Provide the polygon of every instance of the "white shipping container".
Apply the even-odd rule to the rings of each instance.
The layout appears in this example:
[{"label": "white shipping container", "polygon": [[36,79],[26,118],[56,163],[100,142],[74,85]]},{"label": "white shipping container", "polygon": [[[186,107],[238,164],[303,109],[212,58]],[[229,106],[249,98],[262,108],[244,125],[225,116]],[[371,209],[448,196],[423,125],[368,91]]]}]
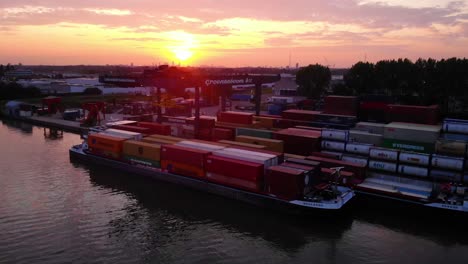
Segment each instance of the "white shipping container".
[{"label": "white shipping container", "polygon": [[398,155],[399,151],[397,150],[388,149],[382,148],[371,148],[369,154],[370,157],[373,158],[386,160],[397,161],[398,159]]},{"label": "white shipping container", "polygon": [[349,137],[349,131],[347,130],[342,130],[328,129],[324,129],[321,131],[321,135],[323,139],[328,139],[342,141],[348,141]]},{"label": "white shipping container", "polygon": [[423,177],[427,177],[428,175],[428,169],[426,168],[414,166],[404,165],[399,165],[398,168],[398,172],[403,174],[417,176]]},{"label": "white shipping container", "polygon": [[444,122],[443,129],[445,132],[454,133],[468,134],[468,123],[458,123]]},{"label": "white shipping container", "polygon": [[226,147],[222,146],[210,144],[198,142],[184,140],[184,141],[177,142],[175,145],[180,146],[204,150],[211,151],[221,150],[225,148]]},{"label": "white shipping container", "polygon": [[451,181],[460,182],[462,178],[462,174],[457,172],[444,170],[440,170],[432,169],[430,172],[430,177],[431,177],[438,180],[446,180]]},{"label": "white shipping container", "polygon": [[354,143],[349,143],[349,141],[346,145],[345,149],[347,152],[365,155],[369,155],[370,149],[370,148],[374,146],[372,144]]},{"label": "white shipping container", "polygon": [[341,159],[343,161],[349,162],[365,166],[367,166],[368,162],[368,159],[364,157],[359,157],[348,155],[343,155]]},{"label": "white shipping container", "polygon": [[385,171],[395,173],[397,170],[397,164],[395,163],[386,162],[373,160],[370,160],[369,163],[368,167],[371,169],[373,169]]},{"label": "white shipping container", "polygon": [[127,131],[123,130],[115,129],[107,129],[100,133],[102,133],[108,135],[114,136],[122,138],[131,139],[135,140],[140,141],[143,137],[141,133]]},{"label": "white shipping container", "polygon": [[433,155],[432,159],[431,164],[433,167],[449,169],[460,171],[463,170],[464,166],[464,158],[460,158],[450,157],[443,156]]},{"label": "white shipping container", "polygon": [[409,152],[405,152],[401,151],[399,157],[399,161],[401,162],[419,165],[424,166],[429,166],[430,160],[430,156],[429,154],[415,153]]},{"label": "white shipping container", "polygon": [[332,150],[344,152],[345,150],[346,143],[345,142],[329,141],[324,140],[321,144],[322,145],[322,149]]}]

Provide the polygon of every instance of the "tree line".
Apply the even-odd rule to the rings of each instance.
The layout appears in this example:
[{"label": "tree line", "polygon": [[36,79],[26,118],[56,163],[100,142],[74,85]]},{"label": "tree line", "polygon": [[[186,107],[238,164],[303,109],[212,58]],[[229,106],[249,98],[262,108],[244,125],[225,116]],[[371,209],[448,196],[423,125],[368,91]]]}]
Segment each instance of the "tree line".
[{"label": "tree line", "polygon": [[19,99],[28,98],[41,97],[41,92],[38,88],[33,86],[25,87],[15,82],[0,82],[0,100],[8,100]]},{"label": "tree line", "polygon": [[376,63],[364,62],[359,62],[353,65],[344,75],[344,82],[335,85],[330,87],[331,74],[329,68],[318,64],[314,65],[310,65],[299,70],[296,75],[296,81],[299,86],[299,93],[310,98],[316,98],[326,92],[327,88],[331,88],[331,92],[338,95],[356,95],[377,94],[400,97],[412,97],[417,98],[418,104],[447,103],[450,97],[456,97],[460,100],[464,100],[468,102],[468,59],[451,58],[438,60],[432,59],[419,59],[413,63],[410,59],[387,60],[381,60]]}]

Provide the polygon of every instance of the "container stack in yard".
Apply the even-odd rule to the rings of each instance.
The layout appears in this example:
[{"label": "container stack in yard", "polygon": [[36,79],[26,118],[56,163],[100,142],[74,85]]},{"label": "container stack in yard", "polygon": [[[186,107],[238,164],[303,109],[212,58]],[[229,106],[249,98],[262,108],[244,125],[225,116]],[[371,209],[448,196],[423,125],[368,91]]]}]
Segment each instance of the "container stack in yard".
[{"label": "container stack in yard", "polygon": [[408,123],[393,122],[385,126],[384,135],[383,146],[389,148],[394,148],[399,149],[419,152],[430,153],[434,152],[434,147],[436,142],[440,135],[441,125],[428,125]]},{"label": "container stack in yard", "polygon": [[355,96],[327,96],[325,98],[323,114],[329,114],[349,116],[357,116],[358,112],[359,102],[359,98]]},{"label": "container stack in yard", "polygon": [[434,125],[439,122],[439,105],[423,106],[405,105],[401,105],[389,104],[386,111],[387,113],[387,122],[409,122],[414,123]]}]

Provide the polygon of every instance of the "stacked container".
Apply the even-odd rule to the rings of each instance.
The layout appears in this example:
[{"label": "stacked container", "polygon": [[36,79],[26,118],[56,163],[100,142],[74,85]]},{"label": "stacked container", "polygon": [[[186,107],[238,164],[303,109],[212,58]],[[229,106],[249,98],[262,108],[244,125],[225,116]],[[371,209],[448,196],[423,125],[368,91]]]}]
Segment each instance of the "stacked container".
[{"label": "stacked container", "polygon": [[205,171],[204,164],[206,159],[211,153],[210,151],[200,150],[181,146],[169,145],[163,145],[161,148],[161,168],[171,173],[193,177],[200,178],[205,178]]},{"label": "stacked container", "polygon": [[149,134],[155,134],[166,135],[170,135],[171,133],[171,126],[166,124],[162,124],[150,122],[139,122],[138,125],[139,127],[148,128],[149,130]]},{"label": "stacked container", "polygon": [[327,96],[326,98],[325,96],[324,110],[323,112],[327,114],[345,115],[350,116],[357,116],[357,114],[359,103],[358,97],[354,96]]},{"label": "stacked container", "polygon": [[305,170],[288,167],[280,166],[271,166],[267,171],[265,178],[265,185],[267,193],[272,196],[282,199],[289,200],[294,200],[302,198],[304,195],[306,184],[306,178],[307,174]]},{"label": "stacked container", "polygon": [[268,150],[281,153],[284,152],[284,143],[282,140],[272,139],[261,138],[257,137],[245,136],[236,136],[236,141],[244,143],[257,145],[261,145],[267,147],[264,149]]},{"label": "stacked container", "polygon": [[253,115],[252,113],[238,112],[229,111],[225,112],[220,112],[217,117],[217,121],[220,122],[229,123],[242,124],[249,125],[253,123]]},{"label": "stacked container", "polygon": [[264,170],[263,164],[255,162],[244,161],[215,155],[211,155],[207,157],[205,165],[207,180],[220,184],[233,187],[247,190],[255,192],[259,192],[263,190]]},{"label": "stacked container", "polygon": [[434,125],[439,122],[439,108],[437,105],[425,106],[403,105],[396,105],[392,104],[387,106],[387,110],[386,108],[389,123],[390,122],[407,122],[423,124]]},{"label": "stacked container", "polygon": [[123,142],[127,140],[127,139],[120,137],[113,136],[100,133],[94,133],[88,135],[87,141],[88,147],[93,154],[99,155],[107,157],[116,159],[120,159],[122,154],[122,150]]},{"label": "stacked container", "polygon": [[290,154],[302,155],[306,156],[313,152],[320,151],[320,143],[321,135],[320,131],[307,130],[299,129],[284,129],[274,132],[274,138],[280,140],[284,141],[284,152]]},{"label": "stacked container", "polygon": [[417,124],[407,123],[402,123],[395,122],[385,125],[383,146],[389,148],[400,149],[410,151],[429,153],[434,152],[435,143],[439,137],[441,127],[439,126]]},{"label": "stacked container", "polygon": [[161,145],[148,143],[144,142],[131,140],[128,140],[123,143],[123,159],[131,163],[139,164],[154,167],[160,167],[160,155]]}]

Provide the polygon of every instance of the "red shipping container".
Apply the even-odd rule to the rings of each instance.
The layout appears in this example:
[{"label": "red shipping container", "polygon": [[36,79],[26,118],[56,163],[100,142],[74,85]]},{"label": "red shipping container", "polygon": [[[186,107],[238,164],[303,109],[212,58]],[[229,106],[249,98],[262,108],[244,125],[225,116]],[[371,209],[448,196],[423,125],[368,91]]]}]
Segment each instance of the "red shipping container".
[{"label": "red shipping container", "polygon": [[206,172],[206,178],[211,181],[219,184],[232,187],[246,190],[254,192],[261,192],[263,187],[261,183],[260,182],[245,180],[243,179],[230,177],[223,175],[210,172]]},{"label": "red shipping container", "polygon": [[111,127],[114,129],[118,129],[127,131],[131,132],[140,133],[146,135],[152,134],[151,131],[151,129],[143,127],[134,126],[126,125],[116,125]]},{"label": "red shipping container", "polygon": [[360,105],[360,110],[386,110],[389,104],[385,102],[361,102]]},{"label": "red shipping container", "polygon": [[161,160],[165,160],[177,162],[193,166],[200,168],[204,168],[204,162],[206,158],[212,152],[201,150],[173,145],[163,145],[161,149]]},{"label": "red shipping container", "polygon": [[332,159],[319,157],[315,156],[309,156],[305,159],[321,162],[324,167],[330,167],[328,168],[337,167],[344,167],[346,171],[349,171],[355,174],[356,177],[360,179],[364,179],[366,174],[366,166],[364,165],[360,165],[355,163],[347,162],[339,160]]},{"label": "red shipping container", "polygon": [[313,152],[309,154],[312,156],[315,156],[320,157],[332,159],[339,160],[341,159],[341,157],[337,155],[329,153],[317,152]]},{"label": "red shipping container", "polygon": [[263,182],[263,176],[264,168],[263,164],[256,163],[244,161],[217,156],[211,155],[206,159],[205,168],[207,172],[218,174],[233,178],[238,178],[254,182]]},{"label": "red shipping container", "polygon": [[268,170],[265,176],[265,186],[268,193],[273,195],[279,198],[287,200],[291,200],[300,199],[304,195],[305,183],[305,177],[306,175],[303,170],[291,168],[280,166],[271,166]]},{"label": "red shipping container", "polygon": [[169,135],[171,134],[171,126],[166,124],[162,124],[149,122],[139,122],[138,125],[140,127],[146,128],[150,129],[150,133],[152,134]]},{"label": "red shipping container", "polygon": [[206,175],[205,176],[205,171],[201,168],[196,166],[190,165],[180,162],[178,162],[170,160],[161,160],[161,169],[166,170],[170,173],[187,176],[192,177],[200,178],[204,178]]},{"label": "red shipping container", "polygon": [[[214,117],[206,116],[200,116],[199,123],[199,127],[202,128],[211,128],[215,127],[215,124],[216,120]],[[186,119],[188,125],[189,124],[194,124],[195,120],[195,117],[190,117]]]},{"label": "red shipping container", "polygon": [[427,106],[402,105],[396,105],[392,104],[387,106],[387,117],[389,122],[405,122],[435,125],[439,122],[439,108],[437,105]]},{"label": "red shipping container", "polygon": [[241,124],[245,124],[249,125],[253,123],[253,115],[254,114],[250,113],[227,111],[228,112],[222,112],[218,113],[217,120],[218,122],[233,123]]},{"label": "red shipping container", "polygon": [[311,152],[318,151],[320,150],[320,143],[321,135],[320,131],[309,130],[295,129],[284,129],[274,133],[274,139],[284,140],[284,152],[286,153],[305,156],[310,155]]},{"label": "red shipping container", "polygon": [[232,129],[220,128],[214,128],[213,133],[213,138],[215,141],[224,140],[233,140],[234,138],[234,133]]},{"label": "red shipping container", "polygon": [[326,114],[347,115],[351,116],[355,116],[357,115],[358,107],[359,107],[358,102],[358,97],[354,96],[328,96],[326,97],[325,98],[324,107],[324,111],[322,111]]},{"label": "red shipping container", "polygon": [[200,128],[199,131],[198,137],[199,139],[208,141],[212,141],[213,137],[213,130],[210,128]]}]

